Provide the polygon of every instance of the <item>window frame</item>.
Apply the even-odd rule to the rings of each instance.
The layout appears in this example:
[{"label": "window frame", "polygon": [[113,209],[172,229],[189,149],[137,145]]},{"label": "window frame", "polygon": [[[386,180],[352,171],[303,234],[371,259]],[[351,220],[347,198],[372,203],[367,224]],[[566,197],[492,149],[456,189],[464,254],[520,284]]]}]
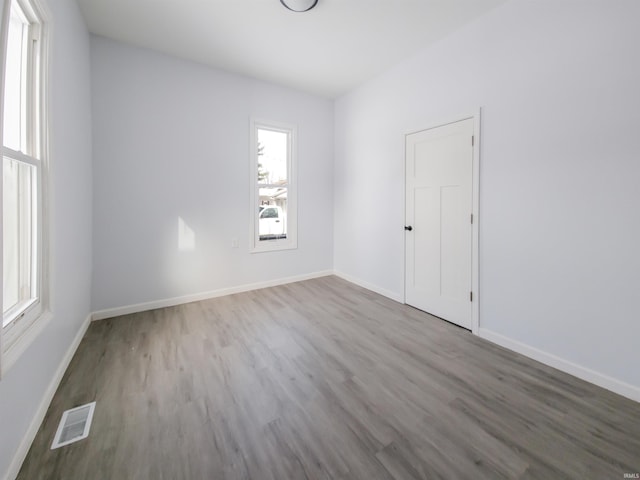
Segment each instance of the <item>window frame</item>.
[{"label": "window frame", "polygon": [[[297,125],[251,117],[250,122],[250,228],[250,253],[258,253],[297,249],[297,135]],[[286,217],[287,227],[286,238],[259,240],[259,188],[268,184],[258,182],[258,133],[260,129],[284,133],[288,134],[287,157],[287,208]]]},{"label": "window frame", "polygon": [[[35,276],[34,285],[36,295],[13,312],[9,323],[5,326],[4,313],[0,331],[0,377],[10,368],[44,328],[53,315],[49,310],[49,284],[47,190],[49,149],[48,140],[48,111],[47,107],[48,87],[49,20],[50,16],[42,3],[37,0],[15,0],[29,24],[28,41],[34,43],[28,46],[26,65],[27,74],[25,100],[25,137],[20,148],[29,153],[17,151],[5,146],[3,137],[4,121],[4,92],[8,42],[8,30],[12,0],[6,0],[2,13],[2,36],[0,40],[0,51],[3,68],[0,78],[0,149],[3,161],[5,157],[33,166],[36,170],[35,179],[35,189],[36,204],[33,211],[35,215],[36,259],[32,267]],[[3,170],[0,168],[0,205],[2,204]],[[0,246],[4,241],[2,222],[0,222]],[[4,264],[0,257],[0,266]]]}]

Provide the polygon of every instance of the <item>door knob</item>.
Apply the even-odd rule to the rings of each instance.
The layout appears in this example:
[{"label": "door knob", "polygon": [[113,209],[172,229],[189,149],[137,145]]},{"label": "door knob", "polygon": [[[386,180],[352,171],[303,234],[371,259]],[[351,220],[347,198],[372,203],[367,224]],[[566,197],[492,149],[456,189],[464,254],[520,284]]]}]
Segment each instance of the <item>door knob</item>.
[{"label": "door knob", "polygon": [[406,226],[403,228],[407,231],[411,231],[413,230],[412,226]]}]

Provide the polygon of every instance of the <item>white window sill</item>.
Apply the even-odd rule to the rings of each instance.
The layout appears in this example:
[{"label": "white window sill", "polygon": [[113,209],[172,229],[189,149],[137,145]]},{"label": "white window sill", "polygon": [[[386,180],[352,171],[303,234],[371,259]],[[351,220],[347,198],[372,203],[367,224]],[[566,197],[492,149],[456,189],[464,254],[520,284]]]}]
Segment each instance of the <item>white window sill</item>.
[{"label": "white window sill", "polygon": [[291,241],[265,240],[256,245],[251,249],[251,253],[259,253],[297,249],[297,242]]},{"label": "white window sill", "polygon": [[2,357],[0,377],[5,375],[18,359],[44,329],[49,322],[53,318],[53,314],[48,310],[43,312],[34,320],[20,333],[18,337],[13,340],[9,346],[2,345]]},{"label": "white window sill", "polygon": [[7,325],[11,324],[19,318],[23,316],[27,316],[29,315],[28,311],[39,301],[37,298],[33,298],[26,301],[16,304],[13,309],[10,309],[3,320],[3,329]]}]

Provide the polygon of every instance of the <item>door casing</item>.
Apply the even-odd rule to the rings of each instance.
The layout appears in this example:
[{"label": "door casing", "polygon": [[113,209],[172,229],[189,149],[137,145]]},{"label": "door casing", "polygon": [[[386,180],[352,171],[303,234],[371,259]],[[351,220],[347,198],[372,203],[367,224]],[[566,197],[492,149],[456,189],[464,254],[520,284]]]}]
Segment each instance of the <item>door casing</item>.
[{"label": "door casing", "polygon": [[[412,134],[431,129],[470,119],[473,120],[474,141],[472,149],[473,153],[472,182],[472,213],[473,217],[472,232],[472,250],[471,267],[472,293],[473,297],[472,304],[472,321],[471,330],[473,334],[478,335],[480,325],[479,306],[481,297],[479,283],[479,232],[480,218],[479,203],[480,171],[480,132],[481,109],[479,108],[470,114],[454,116],[446,121],[440,121],[418,128],[412,129],[404,134],[403,142],[405,146],[403,160],[406,169],[406,137]],[[404,303],[406,303],[406,275],[407,263],[406,241],[405,245],[404,260],[404,268],[405,272],[404,279]],[[404,199],[407,195],[406,171],[403,182],[404,182]],[[403,221],[403,225],[406,218],[406,201],[405,201]]]}]

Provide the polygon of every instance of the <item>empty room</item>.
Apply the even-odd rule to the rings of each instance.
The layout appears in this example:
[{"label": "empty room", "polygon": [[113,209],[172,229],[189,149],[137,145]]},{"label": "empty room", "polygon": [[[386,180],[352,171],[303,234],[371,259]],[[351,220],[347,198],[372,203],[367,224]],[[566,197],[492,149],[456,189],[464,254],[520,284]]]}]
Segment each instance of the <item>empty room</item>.
[{"label": "empty room", "polygon": [[1,85],[3,323],[0,332],[0,480],[314,479],[640,479],[640,147],[640,1],[627,0],[2,0]]}]

